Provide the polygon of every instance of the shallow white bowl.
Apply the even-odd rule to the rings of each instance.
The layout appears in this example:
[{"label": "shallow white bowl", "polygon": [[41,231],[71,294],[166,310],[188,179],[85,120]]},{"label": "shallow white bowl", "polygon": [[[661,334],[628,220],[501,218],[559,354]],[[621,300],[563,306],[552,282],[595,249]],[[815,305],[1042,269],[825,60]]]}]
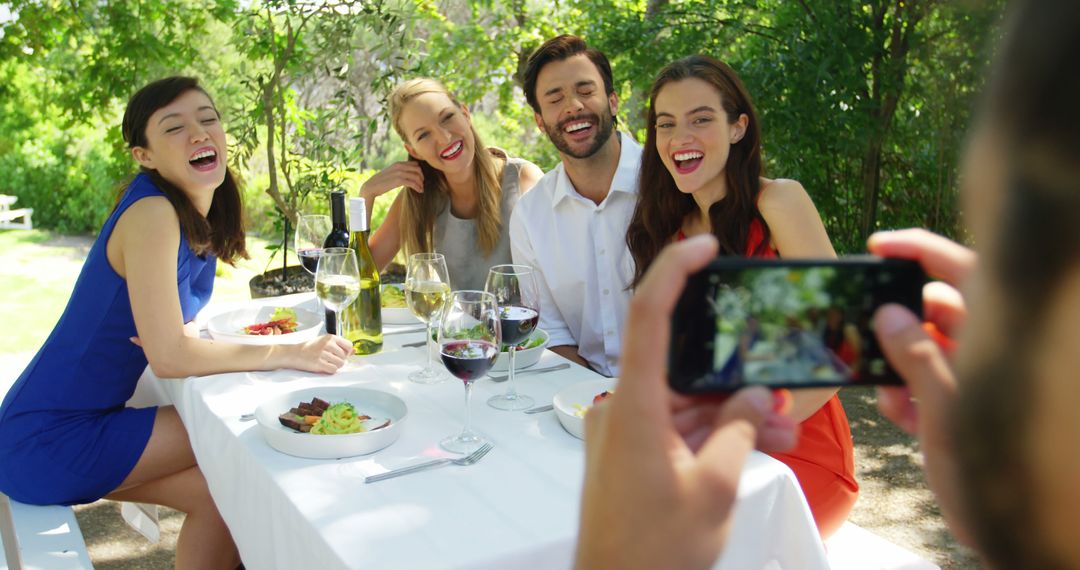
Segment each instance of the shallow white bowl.
[{"label": "shallow white bowl", "polygon": [[614,377],[581,382],[568,386],[557,393],[553,399],[554,410],[561,424],[570,434],[580,439],[584,439],[585,435],[584,417],[577,415],[579,410],[576,406],[587,407],[591,406],[594,398],[602,392],[615,390],[617,381]]},{"label": "shallow white bowl", "polygon": [[[384,449],[399,438],[407,413],[407,408],[403,400],[396,396],[385,392],[351,386],[327,386],[308,388],[273,397],[260,404],[255,413],[262,434],[271,446],[281,452],[298,457],[318,459],[330,459],[369,454]],[[353,404],[358,412],[377,418],[387,418],[391,420],[390,426],[368,432],[336,435],[315,435],[297,432],[282,425],[278,419],[279,415],[298,405],[301,401],[310,402],[315,396],[334,404],[347,401]]]},{"label": "shallow white bowl", "polygon": [[308,310],[292,307],[296,314],[297,330],[291,333],[280,335],[248,335],[243,332],[243,328],[250,325],[270,321],[276,306],[250,306],[219,314],[207,320],[207,329],[213,339],[240,344],[264,345],[275,344],[296,344],[315,338],[321,333],[324,322],[323,316]]},{"label": "shallow white bowl", "polygon": [[[387,307],[383,306],[381,310],[383,324],[389,324],[396,325],[420,323],[421,321],[406,307]],[[393,288],[401,291],[403,297],[404,291],[404,284],[396,284],[386,283],[381,285],[382,295],[385,295],[386,289]]]},{"label": "shallow white bowl", "polygon": [[[535,338],[539,336],[543,338],[542,344],[528,349],[517,351],[515,358],[515,370],[519,370],[533,366],[538,362],[547,346],[549,341],[549,336],[547,332],[538,328],[533,331],[529,338]],[[509,367],[509,356],[507,352],[500,352],[492,368],[492,371],[508,371]]]}]

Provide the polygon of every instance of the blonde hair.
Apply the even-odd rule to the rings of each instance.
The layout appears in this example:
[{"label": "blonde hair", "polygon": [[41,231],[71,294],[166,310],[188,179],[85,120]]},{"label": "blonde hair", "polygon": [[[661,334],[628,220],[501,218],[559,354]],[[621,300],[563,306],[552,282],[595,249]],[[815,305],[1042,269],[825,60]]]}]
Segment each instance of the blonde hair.
[{"label": "blonde hair", "polygon": [[[424,193],[418,193],[410,191],[404,192],[402,215],[400,227],[401,241],[405,255],[433,251],[433,231],[436,217],[443,207],[448,207],[449,188],[443,173],[423,161],[419,161],[424,175]],[[470,120],[469,127],[474,139],[473,166],[477,192],[478,208],[476,219],[479,246],[486,257],[493,251],[499,239],[501,224],[501,166],[496,160],[491,150],[486,149]],[[395,88],[389,99],[392,124],[403,142],[410,143],[400,123],[403,110],[412,99],[427,93],[438,93],[444,95],[461,110],[463,106],[441,82],[428,78],[418,78],[403,82]]]}]

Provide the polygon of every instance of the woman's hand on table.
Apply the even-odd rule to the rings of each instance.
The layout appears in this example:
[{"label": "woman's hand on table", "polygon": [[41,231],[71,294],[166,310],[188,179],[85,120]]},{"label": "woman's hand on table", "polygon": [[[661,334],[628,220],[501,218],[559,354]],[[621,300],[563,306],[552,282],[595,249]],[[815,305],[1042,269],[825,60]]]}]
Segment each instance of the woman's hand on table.
[{"label": "woman's hand on table", "polygon": [[796,442],[796,423],[776,411],[788,403],[786,394],[773,395],[763,388],[744,389],[726,400],[681,397],[672,393],[665,382],[671,313],[689,274],[701,268],[717,254],[717,241],[710,235],[692,238],[670,246],[658,257],[632,299],[624,340],[621,379],[614,395],[593,407],[586,417],[586,470],[576,564],[578,568],[635,567],[706,568],[712,565],[723,547],[743,465],[752,449],[787,450]]},{"label": "woman's hand on table", "polygon": [[917,260],[930,276],[941,280],[928,284],[924,289],[924,323],[902,305],[885,305],[874,316],[874,329],[886,358],[906,384],[902,387],[882,387],[878,389],[878,406],[881,413],[906,432],[917,436],[925,459],[924,470],[930,487],[935,493],[952,532],[960,541],[967,542],[965,523],[960,519],[958,477],[949,423],[959,393],[951,359],[954,341],[967,316],[964,300],[958,289],[974,269],[977,260],[974,252],[945,238],[923,230],[903,230],[874,234],[868,242],[869,250],[876,255]]},{"label": "woman's hand on table", "polygon": [[283,362],[280,368],[291,368],[315,373],[332,374],[342,367],[353,352],[353,346],[348,340],[340,336],[326,334],[310,341],[294,345],[277,345],[282,350]]}]

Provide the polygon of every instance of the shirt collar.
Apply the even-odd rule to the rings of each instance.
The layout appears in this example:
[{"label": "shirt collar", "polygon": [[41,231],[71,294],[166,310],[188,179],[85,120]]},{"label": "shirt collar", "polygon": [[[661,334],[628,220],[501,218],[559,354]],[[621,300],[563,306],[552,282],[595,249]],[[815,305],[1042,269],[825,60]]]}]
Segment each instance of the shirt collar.
[{"label": "shirt collar", "polygon": [[[621,192],[631,194],[637,194],[637,179],[639,170],[642,147],[630,137],[617,131],[616,135],[620,137],[620,158],[608,193]],[[553,199],[553,205],[557,205],[564,199],[572,195],[578,195],[565,170],[564,166],[562,162],[556,167],[557,175]]]}]

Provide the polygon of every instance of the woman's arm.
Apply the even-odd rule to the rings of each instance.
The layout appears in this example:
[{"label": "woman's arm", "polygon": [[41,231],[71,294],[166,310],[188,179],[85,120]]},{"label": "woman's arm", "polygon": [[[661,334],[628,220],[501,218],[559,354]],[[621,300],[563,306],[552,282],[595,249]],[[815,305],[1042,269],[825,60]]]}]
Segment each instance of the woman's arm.
[{"label": "woman's arm", "polygon": [[544,175],[543,171],[536,165],[525,160],[520,166],[519,175],[519,184],[520,194],[524,194],[534,186]]},{"label": "woman's arm", "polygon": [[[404,193],[399,193],[395,198],[381,225],[371,236],[369,244],[376,265],[381,272],[393,259],[401,247],[400,221],[402,204],[404,200]],[[367,199],[369,222],[371,213],[371,201]]]},{"label": "woman's arm", "polygon": [[[792,180],[773,180],[763,184],[758,205],[771,234],[774,247],[783,258],[835,258],[836,255],[814,204],[801,184]],[[839,390],[830,388],[793,390],[793,406],[789,416],[796,421],[802,422],[818,411]]]},{"label": "woman's arm", "polygon": [[149,197],[137,201],[121,215],[107,244],[107,253],[110,264],[127,283],[138,339],[155,374],[161,377],[180,377],[246,370],[265,370],[286,367],[331,374],[342,366],[352,347],[345,339],[328,335],[297,345],[256,346],[222,343],[191,337],[186,334],[176,279],[177,252],[180,244],[180,234],[178,218],[171,204],[163,197]]}]

